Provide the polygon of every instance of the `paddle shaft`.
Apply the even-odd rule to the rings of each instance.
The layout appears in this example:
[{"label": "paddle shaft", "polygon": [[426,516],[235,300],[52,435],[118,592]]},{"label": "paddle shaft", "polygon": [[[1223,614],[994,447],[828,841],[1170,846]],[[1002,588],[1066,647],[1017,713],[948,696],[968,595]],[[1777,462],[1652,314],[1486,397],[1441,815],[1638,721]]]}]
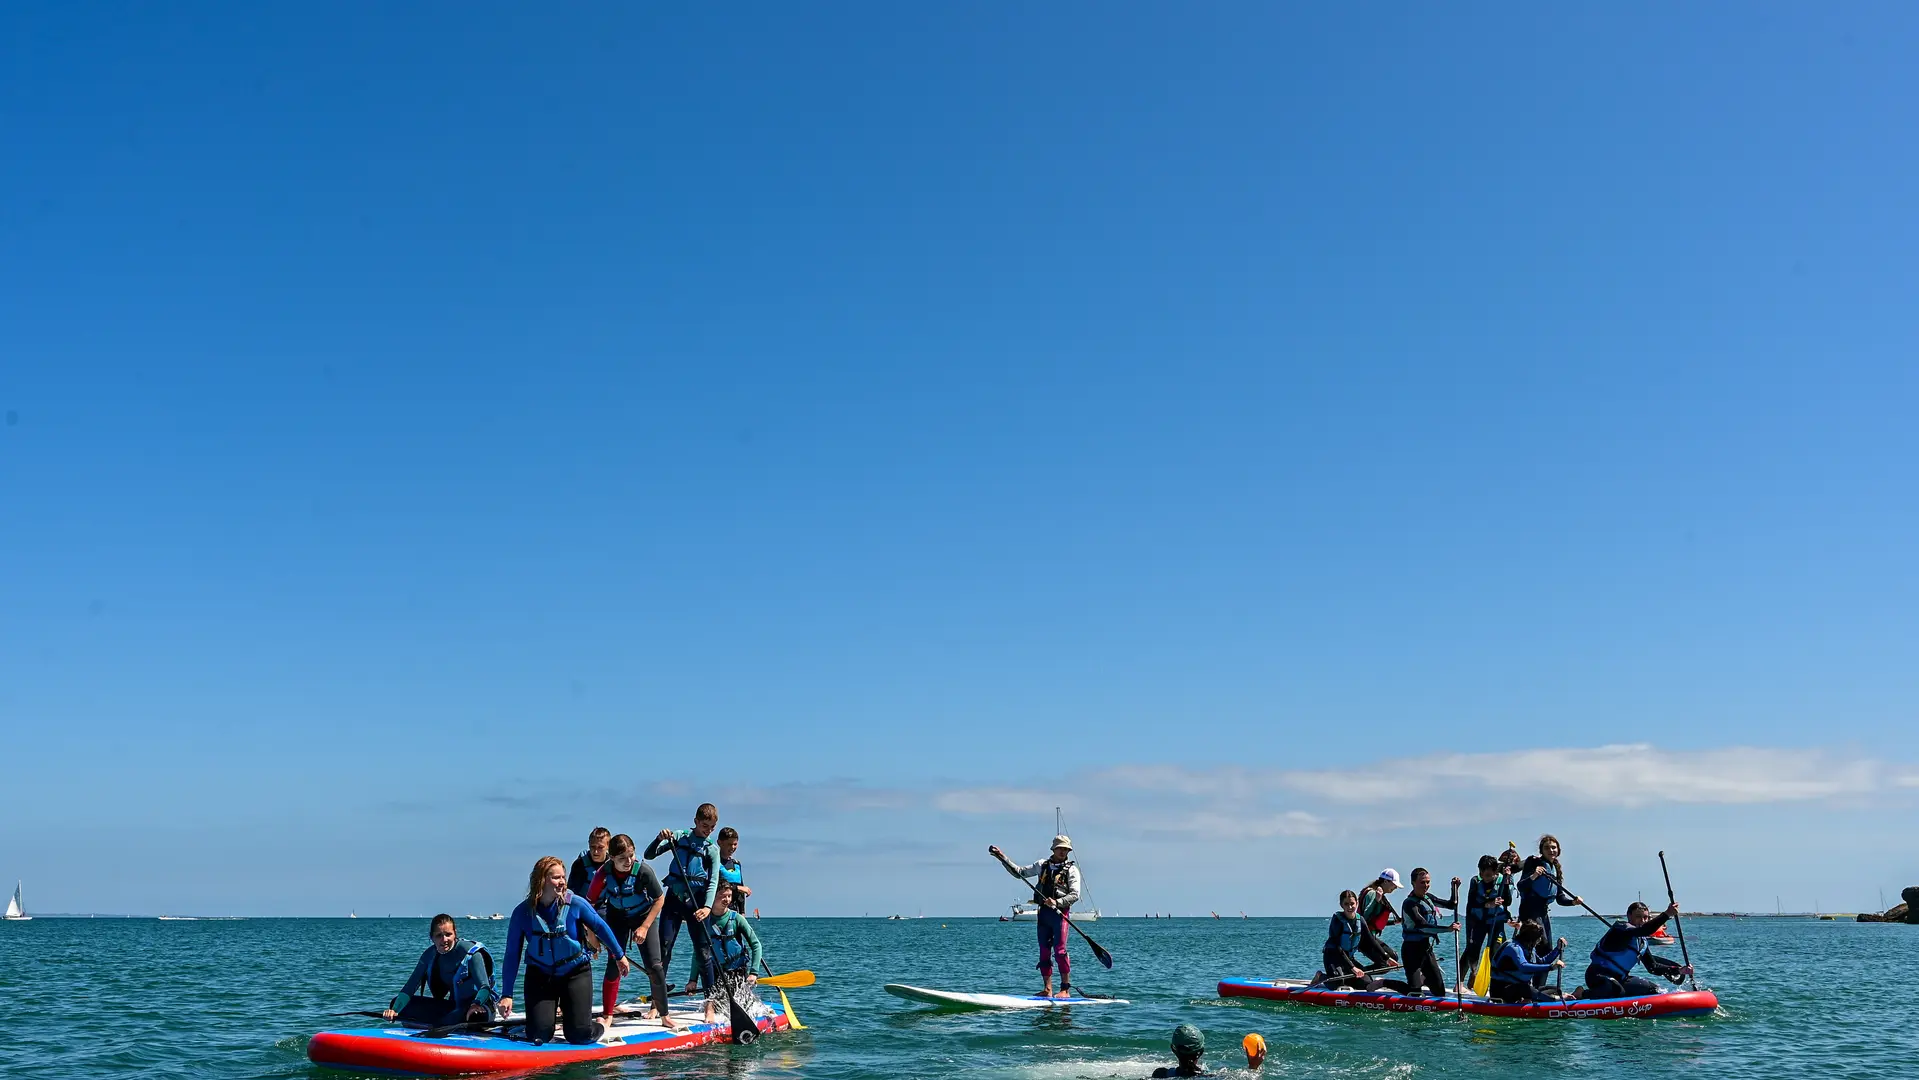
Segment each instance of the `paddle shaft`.
[{"label": "paddle shaft", "polygon": [[[1682,953],[1682,960],[1689,969],[1691,967],[1681,921],[1676,910],[1672,920]],[[1659,857],[1670,903],[1676,908],[1676,900],[1672,886],[1664,852],[1660,850]],[[1690,988],[1697,990],[1696,979],[1690,973],[1688,977]]]},{"label": "paddle shaft", "polygon": [[[1577,898],[1580,906],[1594,917],[1610,928],[1612,923],[1588,904],[1581,898]],[[1555,885],[1561,894],[1566,893],[1563,882],[1563,875],[1555,869],[1554,876]]]},{"label": "paddle shaft", "polygon": [[[1097,960],[1109,970],[1113,967],[1113,959],[1110,953],[1087,935],[1069,916],[1062,913],[1062,918],[1086,943],[1093,951]],[[1043,904],[1044,899],[1034,885],[1025,878],[1002,856],[1001,865],[1012,876],[1030,888],[1035,902]]]}]

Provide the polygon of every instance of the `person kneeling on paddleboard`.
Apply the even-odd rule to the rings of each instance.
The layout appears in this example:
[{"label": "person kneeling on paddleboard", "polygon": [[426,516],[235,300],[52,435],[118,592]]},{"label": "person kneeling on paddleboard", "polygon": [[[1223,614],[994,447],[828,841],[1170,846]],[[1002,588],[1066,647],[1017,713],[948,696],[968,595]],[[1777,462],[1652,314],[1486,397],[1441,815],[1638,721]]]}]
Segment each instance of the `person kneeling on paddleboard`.
[{"label": "person kneeling on paddleboard", "polygon": [[435,1028],[470,1020],[485,1020],[496,999],[491,957],[480,944],[459,938],[453,917],[442,912],[430,921],[429,934],[431,945],[424,951],[400,993],[392,1001],[382,1015],[389,1021],[396,1019]]},{"label": "person kneeling on paddleboard", "polygon": [[1411,894],[1401,904],[1402,953],[1408,992],[1416,994],[1424,992],[1442,996],[1447,992],[1443,973],[1437,958],[1436,941],[1439,935],[1456,932],[1461,928],[1456,920],[1447,925],[1440,922],[1436,909],[1442,907],[1457,912],[1461,878],[1452,877],[1450,898],[1442,900],[1430,894],[1431,879],[1426,867],[1413,869],[1411,876]]},{"label": "person kneeling on paddleboard", "polygon": [[[1039,909],[1036,913],[1040,953],[1037,967],[1043,978],[1042,996],[1072,997],[1067,925],[1071,906],[1082,894],[1081,872],[1070,856],[1072,846],[1068,836],[1061,834],[1053,838],[1051,855],[1025,867],[1014,866],[998,846],[989,846],[989,853],[1011,872],[1023,879],[1036,879],[1034,890]],[[1056,959],[1060,975],[1060,991],[1054,996],[1051,978]]]},{"label": "person kneeling on paddleboard", "polygon": [[762,962],[762,945],[749,920],[730,907],[736,895],[731,885],[723,883],[717,889],[712,913],[706,921],[706,931],[710,936],[716,969],[714,983],[706,998],[704,1016],[707,1023],[716,1023],[718,1007],[725,1006],[736,1018],[741,1011],[751,1018],[750,1006],[757,1000],[752,989],[758,980],[753,970]]},{"label": "person kneeling on paddleboard", "polygon": [[1675,902],[1657,916],[1651,916],[1647,904],[1635,900],[1628,908],[1625,920],[1613,924],[1592,951],[1586,975],[1585,996],[1589,998],[1616,998],[1649,996],[1662,992],[1656,983],[1631,975],[1632,970],[1641,964],[1650,972],[1677,984],[1692,973],[1692,968],[1666,959],[1649,951],[1649,940],[1671,918],[1679,913]]},{"label": "person kneeling on paddleboard", "polygon": [[[676,1030],[679,1024],[670,1017],[667,984],[656,924],[665,903],[665,892],[652,866],[638,859],[635,844],[625,833],[611,839],[609,860],[593,874],[586,897],[602,915],[624,950],[630,951],[637,947],[650,984],[650,1002],[654,1015],[665,1027]],[[614,960],[609,959],[602,985],[602,1014],[607,1024],[612,1024],[621,982]]]},{"label": "person kneeling on paddleboard", "polygon": [[1174,1031],[1171,1043],[1171,1048],[1177,1060],[1175,1067],[1160,1067],[1151,1074],[1152,1080],[1169,1080],[1169,1078],[1206,1076],[1201,1060],[1205,1050],[1205,1040],[1202,1032],[1195,1025],[1181,1024]]},{"label": "person kneeling on paddleboard", "polygon": [[1400,957],[1378,935],[1383,934],[1389,925],[1401,921],[1390,900],[1390,894],[1401,886],[1397,871],[1386,867],[1375,880],[1359,891],[1359,914],[1369,925],[1374,933],[1376,946],[1362,943],[1361,948],[1372,966],[1392,966],[1398,963]]},{"label": "person kneeling on paddleboard", "polygon": [[1322,949],[1322,984],[1329,989],[1374,989],[1374,980],[1354,959],[1353,954],[1368,945],[1374,954],[1384,949],[1367,921],[1360,919],[1358,895],[1350,889],[1340,893],[1340,910],[1334,913],[1329,924],[1329,935]]},{"label": "person kneeling on paddleboard", "polygon": [[1565,938],[1560,938],[1552,949],[1540,953],[1545,939],[1540,923],[1524,920],[1512,938],[1493,956],[1491,973],[1490,996],[1496,1000],[1509,1003],[1521,1003],[1559,1000],[1557,995],[1535,984],[1548,973],[1565,966],[1561,955],[1566,945]]},{"label": "person kneeling on paddleboard", "polygon": [[594,1020],[591,979],[592,960],[581,937],[590,928],[611,955],[622,978],[631,970],[617,937],[586,900],[568,891],[566,866],[558,857],[546,856],[537,861],[529,877],[527,898],[516,906],[509,920],[503,991],[497,1012],[503,1021],[512,1013],[512,998],[523,945],[528,969],[526,975],[526,1035],[535,1045],[551,1041],[556,1025],[556,1009],[562,1014],[566,1042],[577,1045],[595,1041],[604,1029]]}]

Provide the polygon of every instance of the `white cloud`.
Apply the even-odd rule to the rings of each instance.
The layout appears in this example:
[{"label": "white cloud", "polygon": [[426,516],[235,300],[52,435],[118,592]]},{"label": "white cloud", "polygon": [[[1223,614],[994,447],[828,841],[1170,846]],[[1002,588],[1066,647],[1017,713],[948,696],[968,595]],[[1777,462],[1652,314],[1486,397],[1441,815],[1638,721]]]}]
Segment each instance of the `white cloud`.
[{"label": "white cloud", "polygon": [[1357,770],[1316,770],[1279,773],[1273,778],[1280,786],[1331,801],[1356,804],[1384,804],[1425,800],[1466,789],[1498,794],[1548,791],[1593,806],[1636,807],[1657,804],[1752,804],[1824,800],[1884,790],[1896,783],[1885,763],[1818,750],[1737,747],[1702,751],[1665,751],[1644,743],[1585,748],[1540,749],[1486,754],[1451,754],[1393,760]]},{"label": "white cloud", "polygon": [[933,804],[938,810],[973,815],[1009,815],[1042,813],[1056,808],[1075,809],[1080,805],[1075,799],[1058,791],[995,787],[958,789],[941,792],[934,797]]}]

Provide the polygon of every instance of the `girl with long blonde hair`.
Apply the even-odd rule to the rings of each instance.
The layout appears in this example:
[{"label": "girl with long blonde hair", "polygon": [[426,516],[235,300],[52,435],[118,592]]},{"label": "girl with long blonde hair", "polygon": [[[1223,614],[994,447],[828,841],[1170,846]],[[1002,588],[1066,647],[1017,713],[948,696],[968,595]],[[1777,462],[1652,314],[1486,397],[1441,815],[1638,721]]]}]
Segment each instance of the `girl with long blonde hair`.
[{"label": "girl with long blonde hair", "polygon": [[539,1045],[553,1038],[557,1011],[563,1019],[566,1042],[580,1045],[596,1040],[604,1029],[593,1019],[591,970],[592,958],[584,937],[590,930],[606,946],[622,977],[630,968],[616,936],[589,903],[568,889],[566,865],[558,857],[544,856],[536,862],[529,876],[527,898],[514,909],[509,921],[500,1015],[504,1019],[512,1012],[514,988],[523,949],[528,967],[526,975],[526,1033],[530,1040]]}]

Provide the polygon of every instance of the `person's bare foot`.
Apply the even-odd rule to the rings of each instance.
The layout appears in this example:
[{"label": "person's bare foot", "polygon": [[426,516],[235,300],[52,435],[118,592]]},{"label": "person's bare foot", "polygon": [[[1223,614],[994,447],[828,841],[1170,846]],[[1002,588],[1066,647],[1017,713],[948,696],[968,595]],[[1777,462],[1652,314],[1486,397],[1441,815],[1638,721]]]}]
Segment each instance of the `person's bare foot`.
[{"label": "person's bare foot", "polygon": [[657,1018],[664,1029],[676,1031],[682,1030],[682,1025],[669,1015],[663,1014]]}]

